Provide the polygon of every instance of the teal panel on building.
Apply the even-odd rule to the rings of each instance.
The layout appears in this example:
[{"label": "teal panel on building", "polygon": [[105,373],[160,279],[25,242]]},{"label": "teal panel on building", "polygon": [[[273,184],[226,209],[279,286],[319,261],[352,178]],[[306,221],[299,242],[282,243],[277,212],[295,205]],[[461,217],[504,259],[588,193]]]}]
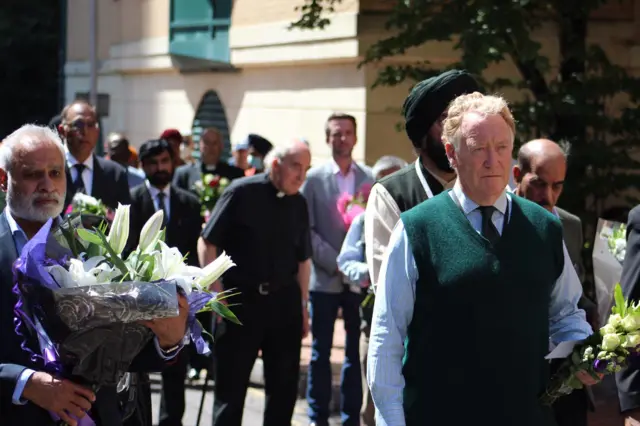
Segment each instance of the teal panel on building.
[{"label": "teal panel on building", "polygon": [[229,36],[229,31],[231,19],[232,0],[170,0],[170,54],[226,63],[230,61]]}]

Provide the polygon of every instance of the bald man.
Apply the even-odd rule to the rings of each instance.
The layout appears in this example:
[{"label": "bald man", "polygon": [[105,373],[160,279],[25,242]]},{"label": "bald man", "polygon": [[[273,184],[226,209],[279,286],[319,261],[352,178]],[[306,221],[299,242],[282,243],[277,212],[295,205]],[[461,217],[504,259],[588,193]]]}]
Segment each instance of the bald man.
[{"label": "bald man", "polygon": [[[567,151],[553,141],[545,139],[537,139],[524,144],[518,152],[517,163],[513,168],[513,175],[516,186],[514,193],[535,202],[557,216],[562,222],[565,246],[581,281],[584,281],[584,268],[582,262],[583,235],[581,222],[580,218],[556,206],[558,200],[562,194],[567,168]],[[558,400],[554,406],[554,410],[558,426],[586,426],[589,401],[586,390],[579,390]],[[597,315],[594,303],[589,300],[583,295],[578,306],[586,311],[588,319],[592,326],[597,327]]]},{"label": "bald man", "polygon": [[274,149],[267,157],[267,172],[235,180],[228,186],[217,203],[198,243],[198,255],[202,266],[211,262],[219,253],[226,252],[237,265],[226,273],[222,281],[214,284],[214,291],[234,289],[241,294],[229,301],[238,304],[233,309],[243,325],[238,325],[224,321],[217,327],[213,350],[216,356],[213,419],[212,426],[238,426],[242,424],[242,415],[249,378],[259,350],[262,354],[267,394],[264,418],[264,425],[290,425],[297,397],[301,343],[309,328],[307,305],[311,263],[311,235],[306,200],[298,191],[304,182],[311,159],[309,148],[304,144],[295,142]]}]

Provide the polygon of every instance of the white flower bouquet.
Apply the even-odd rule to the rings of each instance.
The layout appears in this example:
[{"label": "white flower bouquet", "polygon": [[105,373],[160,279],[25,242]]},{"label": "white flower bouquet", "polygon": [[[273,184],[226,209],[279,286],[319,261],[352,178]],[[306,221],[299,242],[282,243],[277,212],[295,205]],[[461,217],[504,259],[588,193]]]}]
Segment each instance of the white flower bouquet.
[{"label": "white flower bouquet", "polygon": [[72,199],[71,203],[67,208],[64,214],[78,213],[95,215],[96,216],[109,217],[110,221],[113,217],[113,214],[109,214],[109,210],[102,202],[102,201],[91,196],[78,191]]},{"label": "white flower bouquet", "polygon": [[597,301],[599,318],[601,319],[601,326],[606,324],[609,313],[614,302],[614,287],[620,280],[622,272],[622,265],[626,252],[626,226],[622,223],[599,219],[592,254],[596,297]]},{"label": "white flower bouquet", "polygon": [[153,215],[142,229],[138,247],[125,258],[123,254],[129,235],[129,206],[118,206],[109,233],[105,234],[106,227],[91,230],[81,227],[78,218],[64,222],[51,232],[52,220],[48,221],[26,245],[14,265],[14,290],[18,299],[15,309],[17,334],[25,336],[25,325],[38,336],[41,351],[31,353],[31,357],[40,361],[45,369],[83,381],[93,386],[121,384],[133,359],[151,341],[152,333],[140,321],[177,316],[179,312],[177,293],[184,294],[189,304],[188,335],[195,343],[199,353],[208,353],[208,348],[201,334],[203,329],[194,317],[198,311],[213,311],[231,321],[239,323],[234,314],[220,301],[233,295],[226,292],[217,294],[210,293],[207,288],[234,264],[224,253],[214,262],[203,269],[185,265],[182,254],[176,249],[168,247],[163,240],[164,232],[161,228],[163,217],[162,210]]},{"label": "white flower bouquet", "polygon": [[621,286],[617,284],[614,290],[615,304],[605,326],[585,340],[574,346],[572,353],[567,357],[551,380],[549,387],[541,398],[543,403],[550,405],[558,398],[584,386],[576,376],[578,372],[585,371],[598,380],[603,375],[609,374],[619,371],[627,362],[630,356],[640,356],[640,303],[629,303],[623,296]]}]

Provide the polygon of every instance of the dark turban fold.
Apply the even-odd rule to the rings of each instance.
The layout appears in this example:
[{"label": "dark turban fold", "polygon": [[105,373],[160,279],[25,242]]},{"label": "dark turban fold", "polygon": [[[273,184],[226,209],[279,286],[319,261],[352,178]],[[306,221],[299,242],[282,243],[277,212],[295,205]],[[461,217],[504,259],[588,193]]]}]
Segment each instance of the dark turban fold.
[{"label": "dark turban fold", "polygon": [[449,70],[437,76],[421,81],[414,86],[404,103],[403,110],[406,122],[405,126],[407,135],[415,147],[419,147],[431,127],[454,99],[461,95],[481,91],[480,87],[473,77],[468,72],[457,70]]}]

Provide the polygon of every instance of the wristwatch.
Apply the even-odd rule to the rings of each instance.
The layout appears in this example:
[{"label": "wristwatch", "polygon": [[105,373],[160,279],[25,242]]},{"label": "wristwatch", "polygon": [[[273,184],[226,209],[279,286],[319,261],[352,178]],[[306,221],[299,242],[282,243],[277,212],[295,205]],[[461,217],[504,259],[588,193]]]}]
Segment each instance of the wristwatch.
[{"label": "wristwatch", "polygon": [[166,350],[165,350],[161,348],[161,350],[165,356],[171,356],[175,354],[181,347],[181,344],[178,344],[174,346]]}]

